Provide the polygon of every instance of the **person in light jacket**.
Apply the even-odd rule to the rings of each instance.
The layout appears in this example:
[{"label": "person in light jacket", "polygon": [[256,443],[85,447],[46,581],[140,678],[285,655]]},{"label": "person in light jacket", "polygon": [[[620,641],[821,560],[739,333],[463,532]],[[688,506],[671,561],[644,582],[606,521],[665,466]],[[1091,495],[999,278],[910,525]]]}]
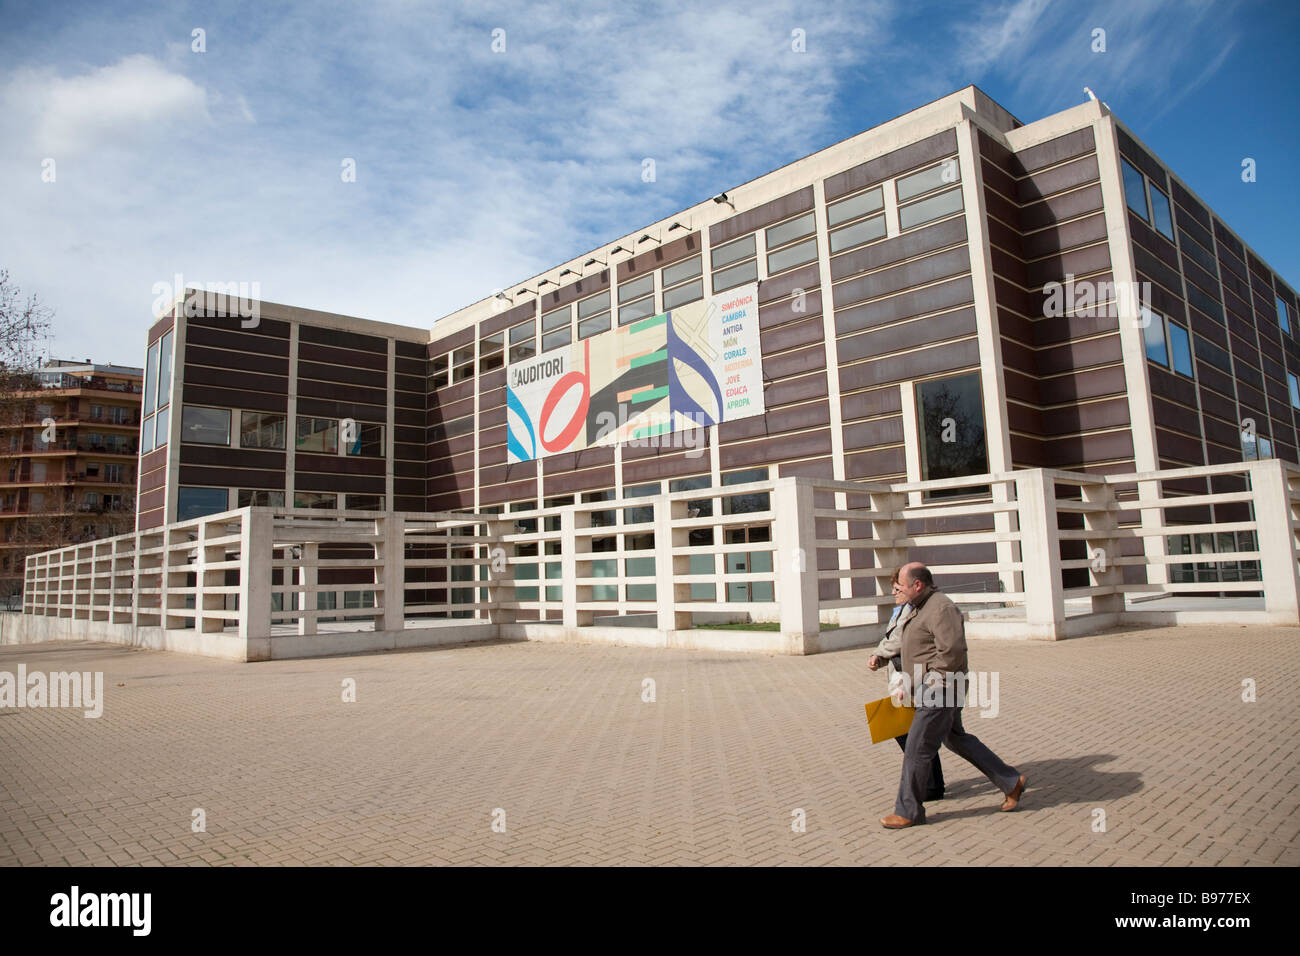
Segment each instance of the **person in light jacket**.
[{"label": "person in light jacket", "polygon": [[[889,692],[901,703],[909,703],[900,660],[902,626],[915,615],[916,609],[909,604],[899,582],[899,570],[895,569],[891,581],[895,607],[882,639],[868,661],[868,668],[873,671],[889,662]],[[943,799],[945,787],[940,759],[937,752],[932,763],[925,798],[927,802]],[[901,749],[906,752],[907,734],[896,737]]]}]

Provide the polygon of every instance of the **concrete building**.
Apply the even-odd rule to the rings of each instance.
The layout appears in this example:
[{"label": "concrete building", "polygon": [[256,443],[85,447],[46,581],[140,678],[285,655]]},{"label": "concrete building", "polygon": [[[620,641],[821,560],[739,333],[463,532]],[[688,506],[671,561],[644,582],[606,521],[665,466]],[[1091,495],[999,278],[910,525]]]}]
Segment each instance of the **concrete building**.
[{"label": "concrete building", "polygon": [[[481,635],[601,639],[603,622],[642,619],[644,641],[808,652],[872,639],[893,566],[925,559],[962,603],[988,607],[971,631],[1053,638],[1130,619],[1299,621],[1297,420],[1300,365],[1296,292],[1097,100],[1025,125],[971,86],[617,239],[418,329],[213,293],[180,296],[148,332],[136,535],[29,559],[27,608],[41,634],[100,627],[174,646],[248,659],[458,639],[411,634],[431,617],[475,616]],[[693,630],[717,614],[780,622],[772,638]],[[317,626],[335,617],[371,620],[373,634],[326,640]],[[1247,603],[1145,606],[1134,601],[1187,593]]]},{"label": "concrete building", "polygon": [[25,556],[52,548],[130,531],[134,523],[142,369],[63,360],[48,359],[30,382],[5,396],[6,407],[0,419],[0,594],[6,599],[21,592]]},{"label": "concrete building", "polygon": [[[526,507],[789,475],[920,480],[1037,466],[1105,473],[1230,462],[1271,455],[1296,462],[1297,349],[1296,293],[1098,101],[1024,125],[976,88],[967,88],[641,229],[417,330],[259,302],[260,320],[186,316],[179,306],[149,332],[150,375],[163,365],[156,410],[147,392],[139,507],[141,529],[249,503],[413,511]],[[597,445],[524,461],[508,460],[506,367],[617,335],[632,323],[756,283],[764,414],[708,425],[688,449],[681,440]],[[345,418],[358,422],[362,438],[344,449],[336,430]],[[1204,480],[1188,480],[1178,490],[1206,492]],[[175,395],[188,411],[171,415]]]}]

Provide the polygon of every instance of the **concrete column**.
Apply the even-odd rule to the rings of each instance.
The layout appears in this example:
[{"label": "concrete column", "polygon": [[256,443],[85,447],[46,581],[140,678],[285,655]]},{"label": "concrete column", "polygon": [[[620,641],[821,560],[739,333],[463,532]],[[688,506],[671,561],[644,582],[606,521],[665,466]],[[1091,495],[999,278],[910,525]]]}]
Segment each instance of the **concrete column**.
[{"label": "concrete column", "polygon": [[383,631],[400,631],[404,630],[405,580],[405,519],[390,512],[388,516],[376,522],[383,536],[383,540],[377,548],[382,563],[376,574],[377,583],[383,583],[382,612],[378,623]]},{"label": "concrete column", "polygon": [[1280,459],[1267,459],[1250,462],[1249,468],[1254,504],[1266,616],[1272,624],[1291,625],[1300,624],[1300,575],[1297,571],[1295,509],[1290,499],[1290,482],[1286,467]]},{"label": "concrete column", "polygon": [[561,547],[563,623],[566,628],[574,628],[591,625],[594,620],[594,611],[587,609],[580,610],[577,606],[579,601],[590,601],[592,592],[591,586],[575,584],[580,573],[585,577],[590,577],[590,566],[583,565],[584,572],[580,572],[577,555],[591,553],[591,537],[577,535],[577,528],[589,528],[591,524],[591,513],[568,506],[561,511]]},{"label": "concrete column", "polygon": [[246,660],[269,660],[271,655],[271,612],[272,550],[273,536],[270,512],[254,508],[247,512],[241,524],[240,570],[239,638],[246,643]]},{"label": "concrete column", "polygon": [[[1082,502],[1097,506],[1102,510],[1085,513],[1084,518],[1088,534],[1086,543],[1092,567],[1090,571],[1095,586],[1118,586],[1123,584],[1122,568],[1115,563],[1121,555],[1120,541],[1113,536],[1118,523],[1118,507],[1113,485],[1101,481],[1081,486]],[[1092,613],[1124,612],[1125,598],[1122,590],[1114,593],[1093,595],[1091,599]]]},{"label": "concrete column", "polygon": [[1016,472],[1016,484],[1024,573],[1024,603],[1027,623],[1031,637],[1056,639],[1062,635],[1065,618],[1055,495],[1052,473],[1041,468]]},{"label": "concrete column", "polygon": [[814,511],[814,489],[805,479],[790,477],[775,480],[772,493],[773,527],[773,564],[776,574],[776,592],[781,630],[793,653],[815,652],[817,639],[820,633],[818,576]]},{"label": "concrete column", "polygon": [[689,530],[675,526],[675,521],[684,521],[687,517],[687,504],[685,500],[672,501],[665,495],[658,495],[651,498],[654,507],[657,629],[665,632],[688,630],[692,627],[693,617],[691,611],[678,611],[678,601],[689,601],[689,583],[676,584],[675,574],[685,574],[689,569],[689,556],[674,556],[672,548],[689,546]]}]

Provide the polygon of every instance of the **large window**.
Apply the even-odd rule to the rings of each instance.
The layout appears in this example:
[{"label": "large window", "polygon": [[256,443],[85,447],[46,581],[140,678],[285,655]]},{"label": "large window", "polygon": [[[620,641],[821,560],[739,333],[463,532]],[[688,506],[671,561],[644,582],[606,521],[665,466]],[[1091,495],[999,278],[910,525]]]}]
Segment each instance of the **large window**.
[{"label": "large window", "polygon": [[1287,372],[1287,380],[1290,402],[1293,408],[1300,409],[1300,382],[1295,374]]},{"label": "large window", "polygon": [[332,455],[337,453],[338,426],[336,420],[298,416],[296,424],[296,450]]},{"label": "large window", "polygon": [[750,235],[711,250],[712,288],[715,293],[738,286],[758,279],[755,235]]},{"label": "large window", "polygon": [[1169,199],[1155,184],[1150,184],[1149,192],[1153,222],[1158,231],[1171,240],[1175,239],[1172,220],[1172,211]]},{"label": "large window", "polygon": [[480,374],[504,366],[504,351],[505,331],[500,331],[483,337],[480,341],[479,354],[479,368]]},{"label": "large window", "polygon": [[154,444],[156,448],[160,448],[168,443],[169,439],[170,418],[170,406],[158,410],[154,420],[156,431],[156,435]]},{"label": "large window", "polygon": [[1285,302],[1280,296],[1275,296],[1276,309],[1278,322],[1282,330],[1288,334],[1292,331],[1289,319],[1289,311]]},{"label": "large window", "polygon": [[191,487],[181,486],[178,490],[177,521],[183,521],[229,510],[229,496],[226,488]]},{"label": "large window", "polygon": [[596,295],[578,302],[577,307],[578,329],[578,338],[583,339],[610,329],[610,294],[607,290]]},{"label": "large window", "polygon": [[1144,221],[1150,222],[1145,189],[1145,176],[1125,159],[1121,158],[1122,173],[1126,200],[1128,207]]},{"label": "large window", "polygon": [[345,453],[349,456],[372,457],[384,457],[385,453],[384,436],[384,425],[355,422],[355,435],[351,443],[345,446]]},{"label": "large window", "polygon": [[509,329],[508,336],[510,348],[509,353],[509,362],[514,363],[529,358],[536,354],[536,323],[535,319],[530,319]]},{"label": "large window", "polygon": [[274,490],[246,489],[239,489],[237,493],[237,507],[283,507],[285,502],[285,492]]},{"label": "large window", "polygon": [[161,338],[161,348],[159,360],[160,369],[158,379],[157,405],[161,407],[170,403],[171,389],[171,380],[172,344],[173,334],[170,330]]},{"label": "large window", "polygon": [[230,427],[231,413],[229,409],[214,408],[185,405],[182,411],[182,434],[181,438],[182,442],[221,445],[230,445]]},{"label": "large window", "polygon": [[296,492],[294,502],[294,507],[299,508],[322,509],[338,509],[338,495],[334,493],[302,492]]},{"label": "large window", "polygon": [[904,230],[951,215],[963,210],[963,201],[960,188],[956,188],[939,193],[899,208],[900,229]]},{"label": "large window", "polygon": [[1147,358],[1163,366],[1168,367],[1169,361],[1164,329],[1164,321],[1162,317],[1144,308],[1141,313],[1144,320],[1143,333]]},{"label": "large window", "polygon": [[567,305],[543,315],[541,321],[542,334],[541,343],[541,351],[546,352],[568,344],[572,337],[572,330],[571,307]]},{"label": "large window", "polygon": [[143,406],[144,414],[150,414],[156,409],[157,379],[157,368],[160,343],[156,341],[148,350],[147,355],[143,396]]},{"label": "large window", "polygon": [[142,425],[140,443],[140,450],[142,454],[147,453],[152,451],[154,447],[154,434],[155,424],[154,419],[151,417],[144,420]]},{"label": "large window", "polygon": [[618,289],[619,313],[619,324],[623,325],[654,315],[654,273],[649,274],[620,285]]},{"label": "large window", "polygon": [[1171,321],[1168,324],[1168,330],[1170,350],[1174,371],[1188,377],[1194,377],[1194,372],[1192,360],[1192,351],[1189,332],[1183,326]]},{"label": "large window", "polygon": [[767,252],[768,276],[774,275],[816,259],[817,251],[815,236],[815,216],[810,212],[769,228],[765,231]]},{"label": "large window", "polygon": [[661,283],[663,290],[663,309],[669,310],[703,298],[702,261],[700,256],[696,255],[661,270]]},{"label": "large window", "polygon": [[[970,373],[951,378],[923,382],[916,385],[917,421],[920,443],[922,480],[934,480],[984,474],[988,471],[984,413],[979,373]],[[929,497],[934,498],[987,493],[988,486],[956,488],[930,492]]]},{"label": "large window", "polygon": [[896,183],[897,200],[901,203],[941,188],[957,183],[959,179],[959,167],[956,158],[950,158],[937,165],[898,179]]},{"label": "large window", "polygon": [[286,446],[286,416],[282,415],[257,412],[243,411],[241,417],[240,443],[243,448],[273,449],[284,450]]}]

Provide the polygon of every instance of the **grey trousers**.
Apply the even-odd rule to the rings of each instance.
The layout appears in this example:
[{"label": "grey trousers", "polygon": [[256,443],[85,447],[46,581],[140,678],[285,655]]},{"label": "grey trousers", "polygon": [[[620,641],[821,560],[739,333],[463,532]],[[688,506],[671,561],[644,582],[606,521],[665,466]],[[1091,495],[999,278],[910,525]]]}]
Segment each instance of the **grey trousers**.
[{"label": "grey trousers", "polygon": [[924,820],[923,797],[940,744],[944,744],[956,754],[974,765],[1004,794],[1009,794],[1016,787],[1020,775],[1018,771],[1005,763],[975,737],[963,729],[960,706],[918,706],[908,735],[901,778],[894,811],[898,816],[919,822]]}]

